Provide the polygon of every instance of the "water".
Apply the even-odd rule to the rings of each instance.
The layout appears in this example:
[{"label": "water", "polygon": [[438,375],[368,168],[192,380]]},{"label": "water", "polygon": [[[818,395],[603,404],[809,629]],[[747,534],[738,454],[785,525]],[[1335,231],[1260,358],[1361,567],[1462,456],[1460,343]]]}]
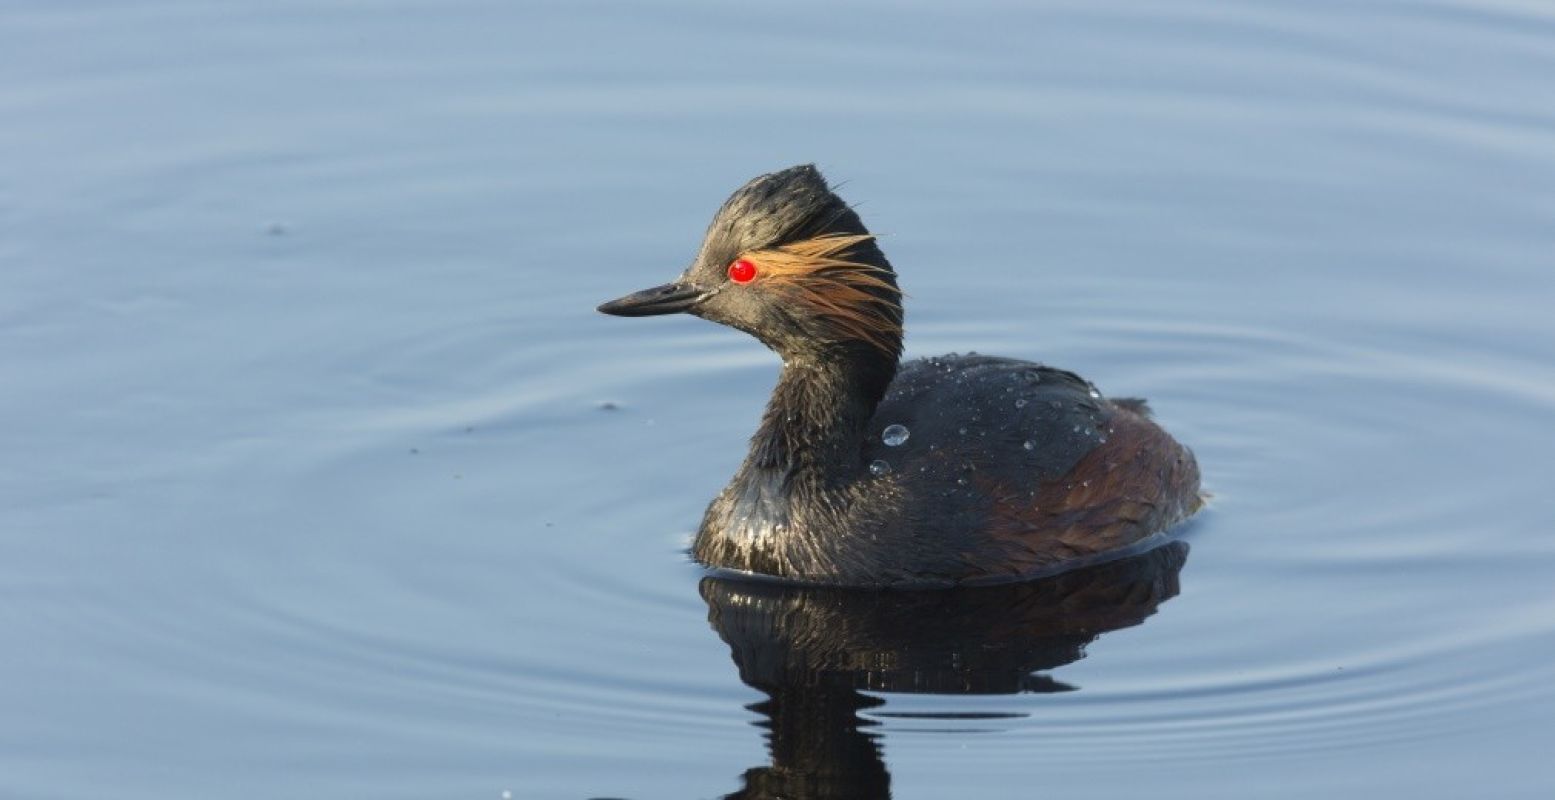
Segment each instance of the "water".
[{"label": "water", "polygon": [[[1555,503],[1548,488],[1555,421],[1555,17],[1543,3],[1375,2],[936,4],[676,4],[10,2],[0,12],[0,509],[0,797],[713,797],[821,775],[855,797],[1118,797],[1547,797],[1555,640]],[[595,303],[676,275],[723,196],[753,174],[814,159],[880,233],[906,288],[910,354],[976,350],[1072,367],[1110,396],[1148,395],[1165,425],[1196,450],[1215,502],[1165,550],[1005,595],[884,601],[719,582],[685,561],[686,538],[737,462],[777,366],[753,340],[691,319],[619,320],[594,314]]]}]

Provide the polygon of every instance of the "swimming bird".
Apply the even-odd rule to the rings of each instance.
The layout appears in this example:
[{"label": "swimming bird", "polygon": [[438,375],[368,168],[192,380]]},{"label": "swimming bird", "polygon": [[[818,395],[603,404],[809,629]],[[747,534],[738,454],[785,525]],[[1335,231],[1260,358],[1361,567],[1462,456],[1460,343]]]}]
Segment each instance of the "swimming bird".
[{"label": "swimming bird", "polygon": [[759,176],[735,191],[715,214],[693,263],[674,281],[602,304],[598,311],[625,317],[687,313],[749,333],[782,357],[782,371],[741,467],[707,509],[692,547],[693,557],[710,567],[813,584],[907,588],[1000,582],[1050,573],[1119,553],[1190,516],[1201,507],[1198,466],[1192,453],[1156,424],[1142,399],[1110,398],[1075,373],[1029,361],[972,354],[931,357],[901,363],[903,310],[895,271],[857,213],[837,195],[812,164]]}]

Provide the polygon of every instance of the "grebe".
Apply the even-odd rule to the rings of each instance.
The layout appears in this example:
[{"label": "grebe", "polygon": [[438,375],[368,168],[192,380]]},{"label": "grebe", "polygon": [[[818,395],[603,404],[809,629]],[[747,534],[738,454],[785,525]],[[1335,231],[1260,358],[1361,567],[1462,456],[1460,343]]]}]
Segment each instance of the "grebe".
[{"label": "grebe", "polygon": [[690,267],[676,281],[604,303],[599,311],[624,317],[685,312],[750,333],[783,358],[782,372],[742,466],[705,512],[692,552],[706,566],[809,583],[846,586],[923,587],[1013,580],[1084,563],[1139,542],[1192,515],[1201,505],[1198,468],[1193,454],[1153,422],[1143,400],[1106,397],[1074,373],[1026,361],[977,355],[949,355],[899,363],[902,346],[901,296],[893,269],[860,219],[810,164],[757,177],[733,193],[716,214]]}]

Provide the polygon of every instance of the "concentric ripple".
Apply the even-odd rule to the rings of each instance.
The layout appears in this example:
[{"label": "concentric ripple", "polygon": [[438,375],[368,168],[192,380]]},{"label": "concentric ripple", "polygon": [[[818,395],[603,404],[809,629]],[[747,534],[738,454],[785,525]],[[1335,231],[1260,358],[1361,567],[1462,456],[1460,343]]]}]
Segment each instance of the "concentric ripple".
[{"label": "concentric ripple", "polygon": [[[1554,237],[1555,17],[1529,2],[1204,3],[644,5],[67,3],[13,0],[0,13],[0,359],[6,370],[0,462],[0,795],[23,797],[617,797],[802,796],[824,783],[850,798],[1061,796],[1260,797],[1545,797],[1555,781],[1547,751],[1555,644],[1555,495],[1547,489],[1555,409]],[[901,273],[911,356],[975,350],[1074,368],[1111,396],[1148,396],[1164,426],[1195,449],[1214,502],[1161,548],[1022,587],[906,599],[732,583],[690,565],[683,551],[705,505],[737,465],[779,365],[752,340],[694,319],[617,320],[593,313],[598,302],[678,275],[723,194],[757,172],[812,159],[841,184]]]}]

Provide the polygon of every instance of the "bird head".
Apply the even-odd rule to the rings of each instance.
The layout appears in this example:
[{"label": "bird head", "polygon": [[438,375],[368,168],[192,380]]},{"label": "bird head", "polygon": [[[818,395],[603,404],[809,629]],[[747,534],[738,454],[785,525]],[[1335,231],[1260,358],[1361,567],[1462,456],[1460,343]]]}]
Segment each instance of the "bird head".
[{"label": "bird head", "polygon": [[695,259],[675,281],[602,304],[599,311],[624,317],[687,313],[749,332],[785,358],[853,350],[888,356],[893,364],[901,351],[902,321],[901,298],[893,269],[854,210],[835,194],[814,165],[801,165],[755,178],[734,192],[714,216]]}]

